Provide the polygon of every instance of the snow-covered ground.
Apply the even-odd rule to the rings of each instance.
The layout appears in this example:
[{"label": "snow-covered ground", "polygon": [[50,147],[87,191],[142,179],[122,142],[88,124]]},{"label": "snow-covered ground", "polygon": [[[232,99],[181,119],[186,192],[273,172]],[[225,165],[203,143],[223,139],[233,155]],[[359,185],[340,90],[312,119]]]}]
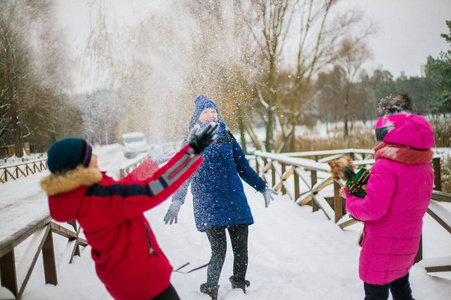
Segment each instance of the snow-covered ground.
[{"label": "snow-covered ground", "polygon": [[[322,211],[312,213],[309,206],[299,207],[286,196],[276,196],[276,200],[266,210],[262,195],[244,184],[255,222],[250,228],[249,245],[249,265],[247,278],[251,283],[246,296],[239,290],[232,290],[228,278],[232,273],[232,251],[229,243],[227,256],[220,281],[219,299],[226,300],[245,299],[249,300],[284,299],[328,300],[364,299],[363,285],[358,276],[358,258],[360,249],[356,244],[362,225],[357,224],[343,230],[327,219]],[[59,284],[55,286],[44,284],[42,258],[39,259],[22,299],[75,299],[112,299],[96,276],[89,246],[83,249],[80,257],[76,257],[73,264],[62,263],[67,240],[54,234]],[[189,193],[185,204],[180,211],[178,225],[164,225],[163,218],[171,200],[145,213],[162,248],[175,268],[190,263],[184,270],[189,270],[208,262],[210,254],[209,244],[206,235],[196,230],[192,210],[192,199]],[[0,240],[37,216],[48,211],[46,197],[39,187],[39,180],[46,172],[0,185]],[[449,300],[451,293],[451,277],[449,273],[429,274],[418,264],[411,269],[411,282],[416,300]],[[451,236],[427,215],[425,221],[423,242],[425,246],[424,258],[447,256],[451,251]],[[206,281],[206,268],[187,274],[173,273],[172,282],[182,299],[193,300],[208,300],[209,296],[199,293],[199,285]],[[119,167],[127,163],[116,144],[104,147],[95,148],[94,152],[99,155],[99,166],[113,175]],[[24,241],[16,250],[16,260],[19,261],[28,242]],[[0,289],[0,299],[7,299],[5,289]]]}]

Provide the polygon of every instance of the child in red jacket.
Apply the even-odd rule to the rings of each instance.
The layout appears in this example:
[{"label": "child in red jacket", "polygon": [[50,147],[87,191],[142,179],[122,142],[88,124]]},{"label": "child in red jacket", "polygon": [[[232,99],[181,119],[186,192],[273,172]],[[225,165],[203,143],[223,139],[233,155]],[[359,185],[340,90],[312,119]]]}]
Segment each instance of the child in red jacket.
[{"label": "child in red jacket", "polygon": [[127,178],[117,181],[101,173],[97,165],[97,156],[92,153],[92,148],[86,141],[76,138],[66,138],[55,143],[48,149],[48,166],[51,174],[41,180],[41,186],[48,196],[50,213],[53,219],[60,222],[65,222],[76,219],[84,231],[87,240],[92,249],[92,257],[95,263],[97,275],[113,298],[118,299],[180,299],[170,282],[172,267],[159,246],[147,220],[142,213],[161,203],[176,191],[196,170],[203,160],[199,154],[214,141],[218,127],[213,123],[203,130],[192,132],[189,144],[184,147],[170,160],[150,177],[144,180],[132,180]]}]

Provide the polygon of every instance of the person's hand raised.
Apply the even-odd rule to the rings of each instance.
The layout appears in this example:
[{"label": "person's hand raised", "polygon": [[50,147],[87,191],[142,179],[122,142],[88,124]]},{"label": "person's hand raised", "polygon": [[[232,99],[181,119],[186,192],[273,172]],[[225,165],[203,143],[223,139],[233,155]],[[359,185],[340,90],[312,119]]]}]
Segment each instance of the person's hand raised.
[{"label": "person's hand raised", "polygon": [[217,136],[216,134],[219,128],[219,123],[215,122],[210,122],[205,128],[201,129],[199,125],[193,127],[188,138],[188,143],[190,147],[194,149],[195,154],[199,154],[212,143],[216,140]]}]

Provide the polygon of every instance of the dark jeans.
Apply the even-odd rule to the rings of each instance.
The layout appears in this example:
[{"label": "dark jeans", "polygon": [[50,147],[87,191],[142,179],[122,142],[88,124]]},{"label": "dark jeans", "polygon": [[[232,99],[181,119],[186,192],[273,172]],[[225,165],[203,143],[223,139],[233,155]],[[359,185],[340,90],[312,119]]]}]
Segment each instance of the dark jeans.
[{"label": "dark jeans", "polygon": [[231,227],[220,226],[207,228],[205,231],[209,240],[211,247],[211,256],[210,263],[207,270],[207,283],[214,285],[218,284],[223,265],[225,260],[227,245],[226,233],[225,230],[228,230],[232,245],[234,255],[233,270],[233,274],[236,280],[242,280],[244,281],[247,269],[248,261],[248,224],[241,224]]},{"label": "dark jeans", "polygon": [[389,295],[389,291],[390,289],[394,300],[413,300],[412,295],[412,291],[410,287],[409,280],[409,273],[404,276],[387,284],[381,285],[376,285],[364,283],[365,296],[365,300],[384,300],[388,299]]},{"label": "dark jeans", "polygon": [[180,300],[180,298],[171,283],[166,289],[155,297],[150,300]]}]

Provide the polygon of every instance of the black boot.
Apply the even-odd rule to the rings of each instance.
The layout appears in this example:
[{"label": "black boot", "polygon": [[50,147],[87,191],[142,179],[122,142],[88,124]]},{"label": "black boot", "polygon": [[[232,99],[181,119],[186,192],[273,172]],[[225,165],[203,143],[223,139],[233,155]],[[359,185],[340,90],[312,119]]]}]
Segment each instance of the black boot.
[{"label": "black boot", "polygon": [[208,283],[204,283],[200,285],[200,292],[208,295],[213,299],[211,300],[217,300],[218,296],[218,293],[219,285],[215,285]]},{"label": "black boot", "polygon": [[250,286],[250,282],[248,280],[244,280],[236,279],[235,276],[231,276],[229,279],[231,283],[233,289],[238,288],[242,289],[245,294],[246,292],[246,288]]}]

